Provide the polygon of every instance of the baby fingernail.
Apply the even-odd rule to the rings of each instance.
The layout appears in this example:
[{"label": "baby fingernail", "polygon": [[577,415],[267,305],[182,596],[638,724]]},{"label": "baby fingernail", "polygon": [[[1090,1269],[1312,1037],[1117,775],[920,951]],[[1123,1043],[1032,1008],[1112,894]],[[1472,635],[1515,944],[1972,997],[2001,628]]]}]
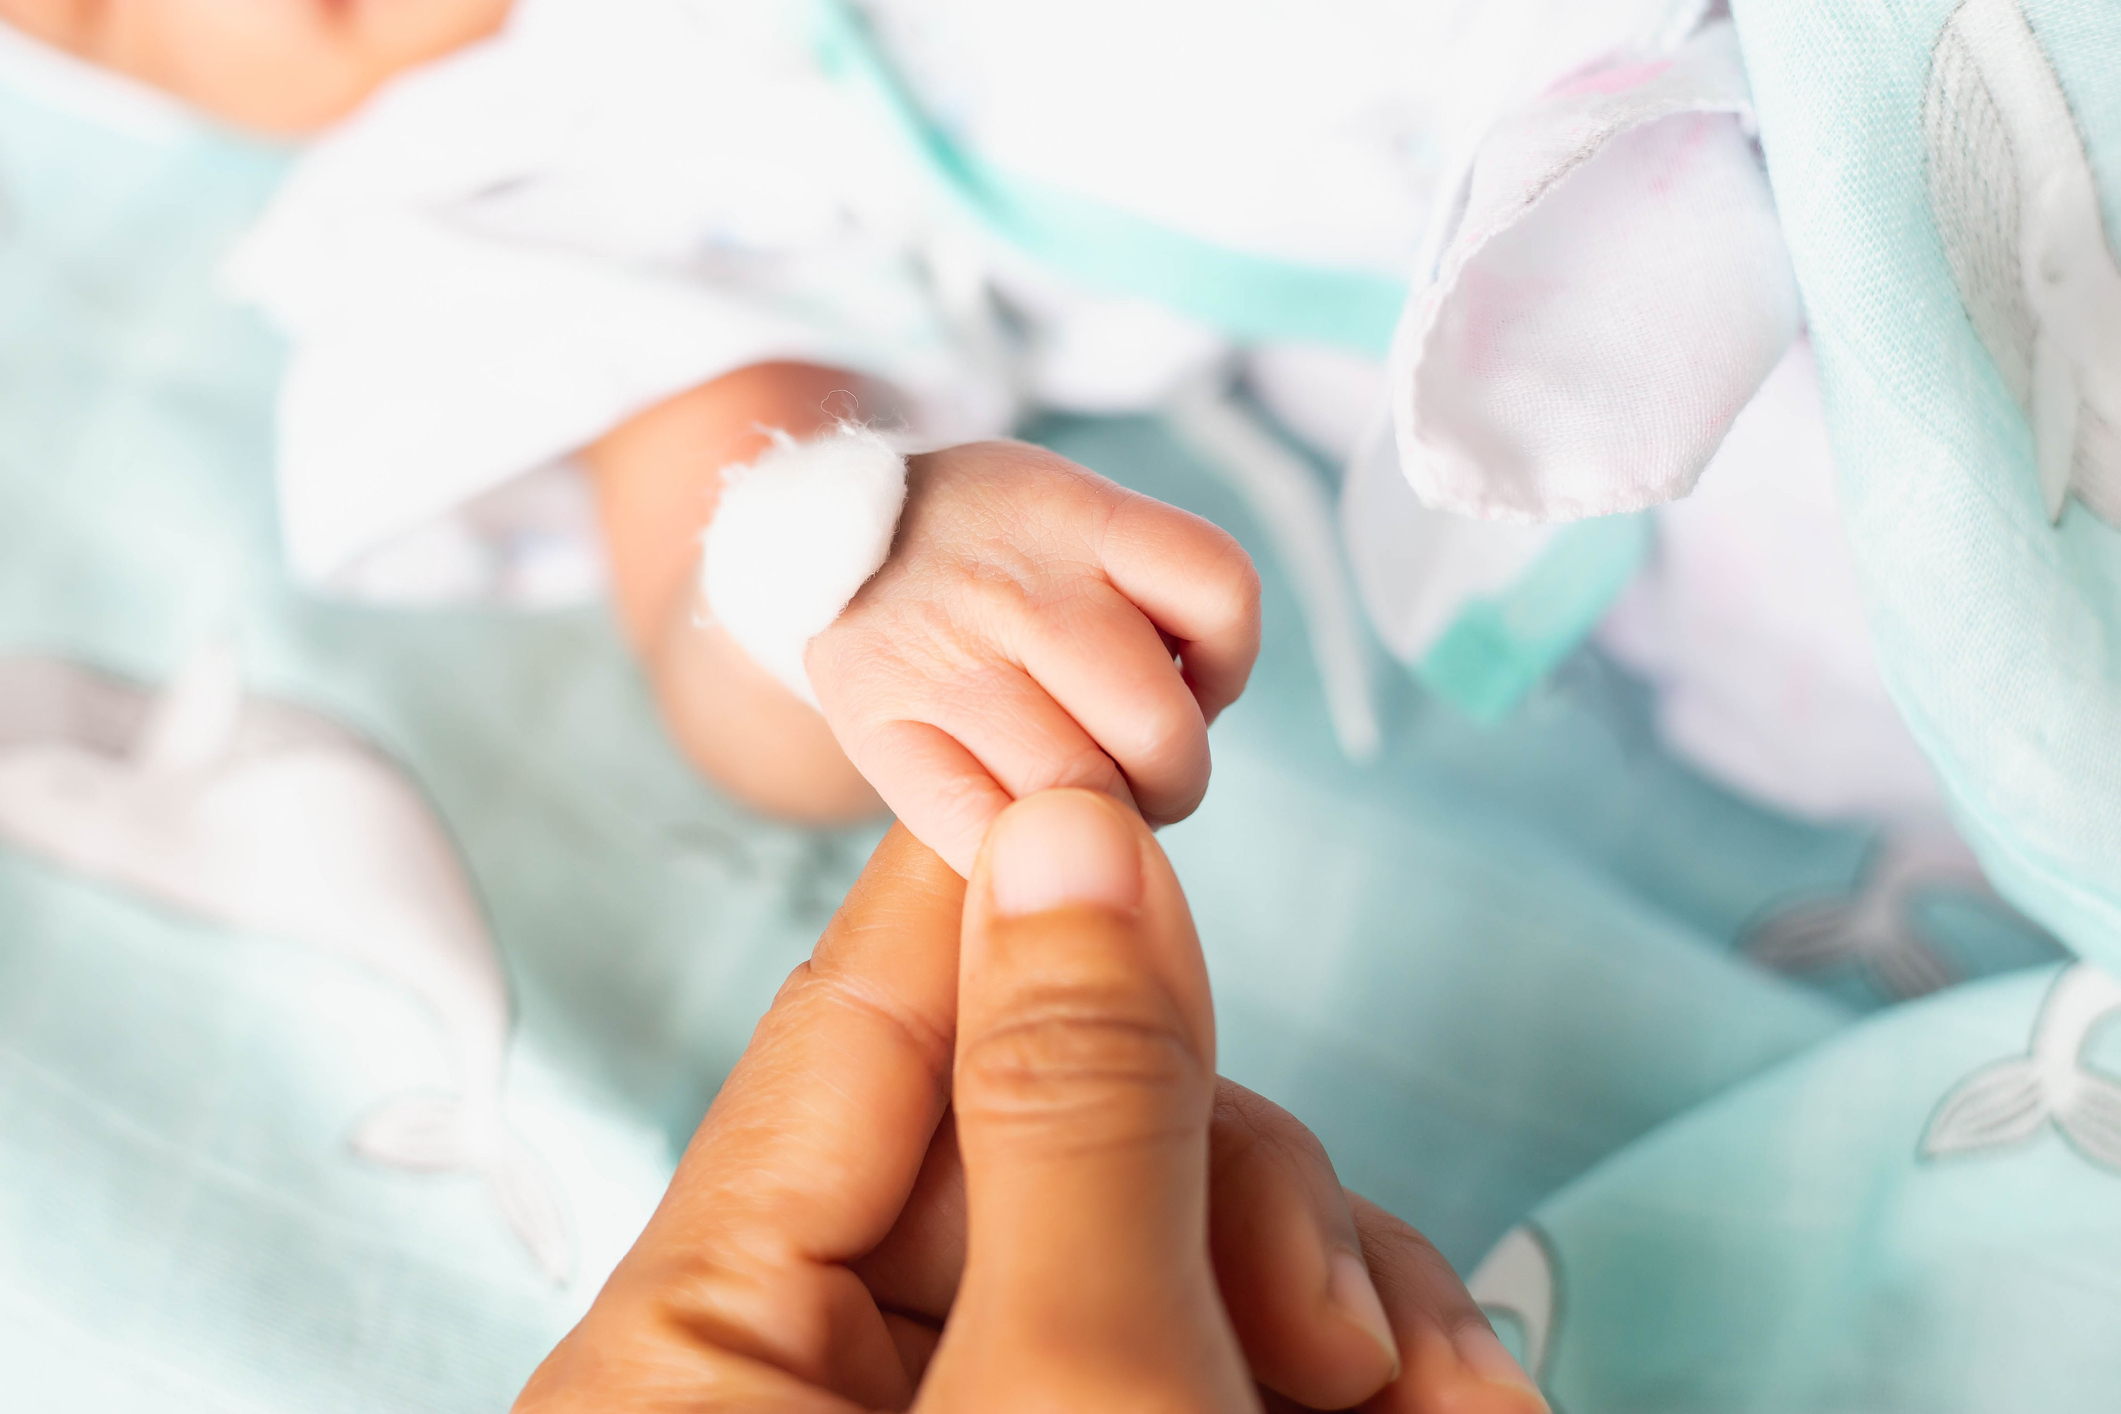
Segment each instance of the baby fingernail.
[{"label": "baby fingernail", "polygon": [[1537,1385],[1490,1327],[1475,1323],[1461,1328],[1453,1337],[1454,1350],[1462,1366],[1488,1383],[1518,1387],[1530,1392],[1539,1399],[1536,1408],[1545,1409],[1547,1405],[1537,1389]]},{"label": "baby fingernail", "polygon": [[1135,832],[1118,807],[1085,791],[1062,790],[1029,797],[1006,810],[993,825],[987,847],[991,899],[999,915],[1022,916],[1071,905],[1091,905],[1126,910],[1139,904],[1142,886],[1140,852]]},{"label": "baby fingernail", "polygon": [[1390,1358],[1393,1380],[1401,1372],[1398,1346],[1380,1299],[1363,1261],[1353,1252],[1339,1250],[1329,1259],[1328,1296],[1333,1306],[1379,1345]]}]

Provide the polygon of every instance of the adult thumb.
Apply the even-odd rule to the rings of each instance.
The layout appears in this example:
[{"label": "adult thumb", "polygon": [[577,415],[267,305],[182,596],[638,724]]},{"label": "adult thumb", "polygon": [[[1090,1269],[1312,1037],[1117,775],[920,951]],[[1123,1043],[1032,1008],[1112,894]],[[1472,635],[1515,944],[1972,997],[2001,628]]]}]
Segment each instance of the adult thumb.
[{"label": "adult thumb", "polygon": [[991,826],[968,888],[961,959],[953,1098],[967,1194],[965,1275],[923,1390],[923,1407],[1243,1409],[1257,1404],[1214,1280],[1207,1241],[1208,1134],[1215,1089],[1212,1016],[1205,966],[1179,884],[1146,826],[1120,803],[1086,790],[1053,790],[1013,804]]}]

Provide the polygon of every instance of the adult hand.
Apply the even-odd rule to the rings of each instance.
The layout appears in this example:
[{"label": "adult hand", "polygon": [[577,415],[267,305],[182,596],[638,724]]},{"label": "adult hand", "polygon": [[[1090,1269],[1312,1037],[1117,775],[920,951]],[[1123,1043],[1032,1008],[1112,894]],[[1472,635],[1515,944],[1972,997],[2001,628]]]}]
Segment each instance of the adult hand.
[{"label": "adult hand", "polygon": [[1000,816],[968,885],[902,830],[888,837],[812,957],[786,984],[695,1138],[661,1207],[587,1315],[530,1380],[518,1411],[731,1409],[843,1414],[856,1409],[1232,1410],[1354,1407],[1391,1414],[1530,1414],[1544,1408],[1447,1265],[1413,1230],[1340,1188],[1318,1143],[1284,1112],[1215,1077],[1207,974],[1181,891],[1147,827],[1109,797],[1073,789],[1029,797]]}]

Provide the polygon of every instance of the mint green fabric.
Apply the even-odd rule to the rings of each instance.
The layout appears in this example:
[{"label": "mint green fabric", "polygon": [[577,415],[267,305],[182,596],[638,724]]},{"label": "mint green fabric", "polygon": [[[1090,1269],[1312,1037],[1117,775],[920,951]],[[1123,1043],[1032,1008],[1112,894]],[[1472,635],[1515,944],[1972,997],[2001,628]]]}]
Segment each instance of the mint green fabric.
[{"label": "mint green fabric", "polygon": [[[2073,500],[2051,526],[2035,475],[2031,428],[1972,323],[1948,265],[1931,199],[1922,115],[1936,41],[1955,6],[1950,0],[1904,0],[1885,6],[1741,1],[1734,6],[1752,76],[1770,170],[1807,306],[1842,477],[1842,499],[1888,686],[1947,786],[1965,829],[2000,888],[2085,955],[2121,968],[2121,532]],[[2108,251],[2121,225],[2121,13],[2105,0],[2025,0],[2022,8],[2064,89],[2100,192]]]},{"label": "mint green fabric", "polygon": [[[535,615],[387,612],[304,598],[284,576],[271,513],[268,407],[278,351],[212,291],[214,264],[278,175],[276,155],[222,141],[144,148],[0,96],[0,662],[44,655],[159,683],[203,640],[234,632],[250,690],[346,724],[385,751],[429,799],[472,877],[515,1000],[508,1114],[559,1180],[581,1254],[572,1285],[550,1286],[510,1240],[474,1179],[380,1168],[348,1152],[352,1121],[406,1085],[452,1083],[430,1021],[390,982],[275,937],[238,935],[0,847],[0,1407],[23,1411],[501,1409],[629,1239],[753,1023],[856,872],[876,831],[804,832],[753,819],[689,777],[601,610]],[[1653,1323],[1671,1292],[1749,1280],[1730,1251],[1820,1271],[1849,1302],[1880,1290],[1880,1269],[1840,1258],[1872,1195],[1914,1151],[1910,1120],[1875,1143],[1840,1130],[1837,1105],[1901,1052],[1926,1058],[1888,1088],[1903,1107],[2017,1048],[2039,983],[2003,982],[1994,1022],[1946,1056],[1905,1042],[1957,1001],[1891,1011],[1858,969],[1784,979],[1746,961],[1743,941],[1780,908],[1852,893],[1871,841],[1778,818],[1699,781],[1658,750],[1643,691],[1589,652],[1569,657],[1511,721],[1489,729],[1396,687],[1382,761],[1357,768],[1338,752],[1283,574],[1229,492],[1146,422],[1086,420],[1030,429],[1072,457],[1231,526],[1262,559],[1267,641],[1251,691],[1215,728],[1216,782],[1201,813],[1163,836],[1194,901],[1217,995],[1222,1067],[1310,1121],[1348,1182],[1423,1225],[1461,1269],[1534,1211],[1584,1284],[1570,1311],[1611,1310],[1631,1339],[1563,1317],[1549,1366],[1567,1409],[1723,1408],[1716,1356],[1772,1365],[1826,1320],[1793,1282],[1756,1282],[1758,1305],[1705,1305],[1706,1337]],[[1935,928],[1968,976],[2055,957],[1966,898],[1938,897]],[[2023,1190],[2004,1162],[1965,1164],[1953,1212],[2013,1256],[2048,1251],[2007,1221]],[[1804,1119],[1824,1176],[1811,1188],[1761,1158],[1796,1130],[1761,1120],[1756,1076]],[[1654,1234],[1737,1230],[1731,1241],[1578,1243],[1601,1201],[1635,1212]],[[2092,1184],[2060,1194],[2050,1228],[2101,1221]],[[1773,1198],[1793,1213],[1772,1243],[1755,1241],[1744,1209]],[[1969,1280],[1944,1244],[1947,1305]],[[2007,1375],[2016,1356],[2007,1341],[1979,1357]]]},{"label": "mint green fabric", "polygon": [[[1980,1068],[2022,1052],[2055,973],[2046,970],[1966,987],[1888,1013],[1636,1144],[1542,1208],[1537,1219],[1556,1275],[1558,1318],[1543,1367],[1546,1387],[1567,1414],[1595,1411],[1851,1414],[2112,1410],[2121,1387],[2121,1174],[2093,1163],[2049,1126],[2014,1149],[1941,1158],[1921,1152],[1941,1097]],[[2087,1059],[2113,1074],[2121,1065],[2113,1028]]]},{"label": "mint green fabric", "polygon": [[827,73],[872,95],[879,114],[900,129],[909,148],[920,155],[936,184],[978,227],[1033,260],[1101,295],[1152,299],[1236,341],[1317,343],[1383,358],[1388,349],[1410,290],[1406,281],[1375,273],[1304,266],[1190,237],[1125,212],[1029,180],[986,161],[929,118],[882,56],[862,17],[847,0],[808,0],[818,51]]},{"label": "mint green fabric", "polygon": [[[1491,1265],[1484,1294],[1568,1414],[1799,1410],[1849,1414],[2112,1410],[2121,1385],[2121,1048],[2121,989],[2098,969],[2121,966],[2121,673],[2121,537],[2078,502],[2049,523],[2026,417],[1976,328],[1945,256],[1924,116],[1938,42],[1955,1],[1735,0],[1767,157],[1818,351],[1851,541],[1887,680],[1997,885],[2090,962],[1962,987],[1880,1015],[1631,1146],[1545,1203]],[[2108,247],[2121,223],[2121,10],[2101,0],[2024,0],[2022,11],[2063,88],[2101,191]]]},{"label": "mint green fabric", "polygon": [[1512,712],[1559,663],[1579,648],[1641,565],[1654,536],[1654,519],[1645,513],[1590,518],[1562,525],[1539,558],[1500,595],[1468,602],[1414,668],[1415,676],[1433,693],[1480,722],[1493,722]]}]

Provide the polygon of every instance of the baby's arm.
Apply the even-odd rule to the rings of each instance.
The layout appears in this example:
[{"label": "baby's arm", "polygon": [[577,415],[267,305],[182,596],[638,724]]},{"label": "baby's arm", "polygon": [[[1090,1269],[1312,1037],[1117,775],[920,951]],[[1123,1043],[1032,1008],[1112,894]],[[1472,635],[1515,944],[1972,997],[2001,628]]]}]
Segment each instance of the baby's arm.
[{"label": "baby's arm", "polygon": [[866,385],[854,375],[804,364],[774,363],[742,368],[640,414],[591,445],[582,456],[593,475],[611,568],[615,610],[637,653],[678,747],[695,766],[739,798],[771,813],[803,821],[834,822],[876,814],[881,803],[835,742],[827,722],[749,658],[726,633],[699,613],[698,575],[701,533],[712,516],[725,467],[750,461],[767,448],[769,426],[801,438],[829,429],[841,417],[861,412]]},{"label": "baby's arm", "polygon": [[1258,647],[1258,580],[1232,538],[1201,519],[1126,490],[1052,453],[1017,443],[970,444],[910,459],[905,503],[889,558],[830,626],[810,641],[804,663],[821,717],[699,612],[699,546],[726,468],[765,452],[771,427],[803,440],[873,408],[877,392],[844,372],[774,363],[735,372],[638,417],[589,448],[613,564],[617,605],[680,747],[698,767],[743,799],[780,815],[823,822],[870,813],[880,797],[916,835],[960,869],[968,868],[988,822],[1013,799],[1057,785],[1088,786],[1132,801],[1153,824],[1184,818],[1200,801],[1209,777],[1206,725],[1241,692]]}]

